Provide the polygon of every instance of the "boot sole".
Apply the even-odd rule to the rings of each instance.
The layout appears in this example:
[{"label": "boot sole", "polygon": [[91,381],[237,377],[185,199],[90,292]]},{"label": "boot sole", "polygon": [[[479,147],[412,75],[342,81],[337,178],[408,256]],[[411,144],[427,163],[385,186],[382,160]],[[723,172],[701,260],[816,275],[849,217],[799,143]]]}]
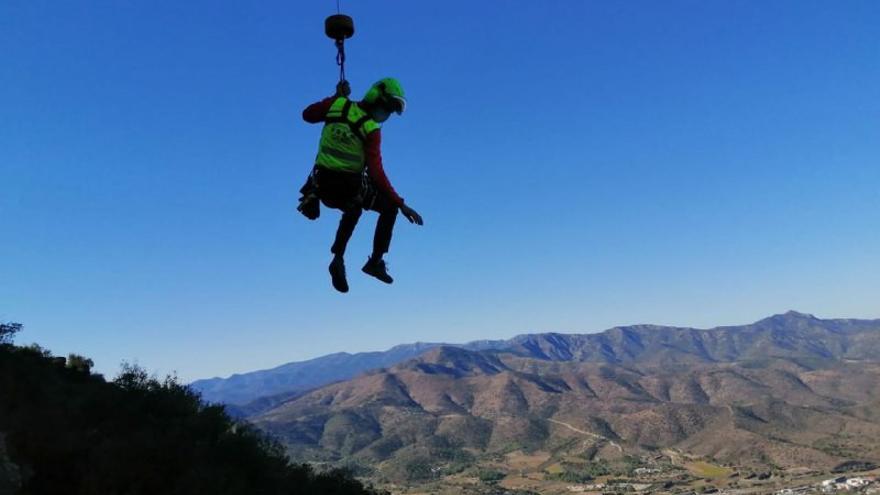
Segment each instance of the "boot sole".
[{"label": "boot sole", "polygon": [[388,280],[381,278],[377,275],[370,272],[363,268],[362,267],[362,272],[384,283],[389,285],[393,283],[393,277]]}]

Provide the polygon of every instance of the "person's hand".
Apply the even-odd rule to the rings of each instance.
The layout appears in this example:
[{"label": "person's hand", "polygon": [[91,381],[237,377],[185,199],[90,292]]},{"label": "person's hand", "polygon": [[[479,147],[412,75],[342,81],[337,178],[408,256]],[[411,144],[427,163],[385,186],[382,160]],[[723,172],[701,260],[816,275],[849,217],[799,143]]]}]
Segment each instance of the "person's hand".
[{"label": "person's hand", "polygon": [[349,82],[344,79],[337,84],[336,89],[336,97],[347,97],[351,94],[351,90]]},{"label": "person's hand", "polygon": [[417,225],[423,225],[423,219],[415,210],[405,204],[400,207],[401,212],[408,221]]}]

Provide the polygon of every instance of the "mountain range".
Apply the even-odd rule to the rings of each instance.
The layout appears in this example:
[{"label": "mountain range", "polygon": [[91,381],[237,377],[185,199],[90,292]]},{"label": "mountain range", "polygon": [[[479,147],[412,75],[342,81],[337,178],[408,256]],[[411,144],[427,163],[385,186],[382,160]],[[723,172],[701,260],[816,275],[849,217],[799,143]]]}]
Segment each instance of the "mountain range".
[{"label": "mountain range", "polygon": [[[398,345],[386,351],[354,353],[340,352],[301,362],[292,362],[270,369],[194,381],[189,385],[208,402],[227,404],[247,409],[260,409],[261,404],[277,402],[330,383],[350,379],[366,371],[392,366],[416,357],[434,348],[445,346],[475,351],[488,350],[502,350],[539,359],[593,361],[615,363],[629,362],[634,360],[660,362],[666,359],[674,362],[700,360],[712,361],[731,360],[739,356],[766,353],[764,346],[768,337],[762,331],[776,324],[776,334],[769,335],[772,346],[787,345],[783,342],[771,342],[779,332],[791,332],[804,322],[823,321],[825,326],[839,333],[850,326],[872,325],[874,320],[820,320],[810,315],[791,311],[762,320],[754,325],[723,327],[707,330],[647,325],[617,327],[597,334],[563,334],[553,333],[520,335],[508,340],[481,340],[462,344],[418,343]],[[823,354],[818,347],[820,341],[813,341],[806,335],[801,335],[801,344],[811,349],[788,349],[793,356]],[[651,334],[643,341],[641,334]],[[777,349],[781,356],[786,349]]]},{"label": "mountain range", "polygon": [[[397,352],[402,361],[356,375],[355,365],[345,371],[356,376],[316,387],[280,396],[246,412],[250,421],[279,438],[296,458],[334,462],[347,461],[371,467],[388,480],[412,480],[491,459],[496,465],[511,452],[539,453],[562,463],[597,459],[696,456],[721,462],[792,468],[830,467],[852,459],[880,460],[880,320],[822,319],[791,311],[747,325],[714,328],[709,330],[643,325],[615,328],[596,334],[538,334],[457,347],[429,343]],[[369,356],[391,364],[391,356]],[[321,374],[326,381],[341,375]]]},{"label": "mountain range", "polygon": [[[201,394],[202,398],[209,402],[247,407],[250,402],[258,401],[249,407],[258,407],[267,401],[277,400],[277,396],[284,398],[333,382],[352,378],[365,371],[390,366],[415,357],[433,348],[451,344],[419,343],[398,345],[386,351],[354,353],[340,352],[301,362],[292,362],[270,369],[232,375],[227,378],[217,377],[190,382],[190,387]],[[506,341],[483,340],[460,345],[463,349],[480,350],[504,347]]]}]

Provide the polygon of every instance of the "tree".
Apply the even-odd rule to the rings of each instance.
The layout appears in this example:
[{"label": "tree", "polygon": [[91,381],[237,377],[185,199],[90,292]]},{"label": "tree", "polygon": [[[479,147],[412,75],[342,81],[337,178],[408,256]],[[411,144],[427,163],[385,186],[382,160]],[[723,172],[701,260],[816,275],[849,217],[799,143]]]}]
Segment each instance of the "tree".
[{"label": "tree", "polygon": [[[21,467],[20,492],[32,495],[124,493],[128,495],[176,494],[195,495],[388,495],[363,484],[346,471],[315,472],[310,465],[291,463],[282,445],[254,426],[229,417],[221,406],[202,403],[197,394],[171,376],[161,380],[138,366],[124,365],[120,375],[110,383],[97,375],[73,371],[90,366],[90,360],[82,356],[56,357],[39,346],[27,347],[0,344],[0,426],[11,462]],[[0,465],[0,493],[6,493],[4,473]],[[4,327],[6,337],[13,334]]]},{"label": "tree", "polygon": [[77,354],[69,354],[66,362],[66,366],[73,369],[86,374],[90,373],[91,369],[94,365],[93,360],[82,356]]},{"label": "tree", "polygon": [[22,328],[22,324],[16,323],[0,323],[0,344],[11,344],[13,340],[16,333],[20,332]]}]

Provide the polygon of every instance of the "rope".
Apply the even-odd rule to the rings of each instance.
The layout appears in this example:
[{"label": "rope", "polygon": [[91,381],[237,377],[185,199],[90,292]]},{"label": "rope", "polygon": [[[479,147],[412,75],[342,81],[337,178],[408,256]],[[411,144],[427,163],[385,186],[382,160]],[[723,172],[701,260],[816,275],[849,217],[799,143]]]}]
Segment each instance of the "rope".
[{"label": "rope", "polygon": [[[335,40],[335,45],[337,49],[336,62],[340,69],[340,82],[346,81],[345,72],[345,64],[346,58],[344,46],[344,39],[340,38]],[[341,0],[336,0],[337,15],[341,15]]]},{"label": "rope", "polygon": [[[337,49],[337,55],[336,60],[337,64],[340,68],[340,82],[346,81],[345,74],[345,63],[346,59],[344,47],[344,39],[340,39],[335,42]],[[341,14],[341,0],[336,0],[337,14]]]},{"label": "rope", "polygon": [[346,59],[343,40],[336,40],[335,43],[338,51],[336,59],[337,64],[340,68],[340,82],[345,81],[345,61]]}]

